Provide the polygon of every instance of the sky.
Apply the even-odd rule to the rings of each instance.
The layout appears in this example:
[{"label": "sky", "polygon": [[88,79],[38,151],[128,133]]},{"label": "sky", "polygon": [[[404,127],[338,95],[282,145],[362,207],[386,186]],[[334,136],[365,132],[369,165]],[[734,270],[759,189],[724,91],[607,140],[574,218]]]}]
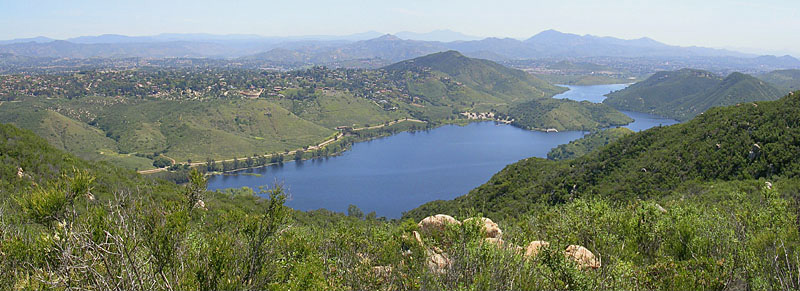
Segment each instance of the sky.
[{"label": "sky", "polygon": [[796,0],[599,0],[515,1],[493,0],[413,0],[393,1],[371,0],[284,0],[280,1],[234,0],[223,1],[201,0],[137,0],[0,0],[0,40],[40,36],[62,39],[79,36],[104,34],[147,35],[171,33],[254,34],[266,36],[342,35],[371,31],[394,33],[401,31],[426,32],[439,29],[447,29],[481,37],[508,37],[524,39],[544,30],[554,29],[564,32],[626,38],[648,37],[672,45],[727,48],[756,53],[790,53],[800,57],[800,1]]}]

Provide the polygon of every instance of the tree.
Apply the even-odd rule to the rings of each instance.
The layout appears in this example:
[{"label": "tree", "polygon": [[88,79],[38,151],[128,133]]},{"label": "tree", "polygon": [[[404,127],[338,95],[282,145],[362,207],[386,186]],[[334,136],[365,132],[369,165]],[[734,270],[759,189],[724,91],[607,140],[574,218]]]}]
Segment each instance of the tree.
[{"label": "tree", "polygon": [[248,157],[245,161],[246,167],[253,167],[253,166],[255,162],[255,161],[252,157]]},{"label": "tree", "polygon": [[190,171],[188,175],[189,182],[186,186],[185,191],[185,195],[187,202],[187,208],[190,212],[196,207],[204,207],[204,203],[200,203],[204,192],[206,191],[207,185],[207,179],[195,168]]},{"label": "tree", "polygon": [[159,168],[163,168],[168,167],[172,165],[172,161],[169,159],[165,157],[161,156],[156,156],[158,157],[155,157],[153,162],[153,166]]},{"label": "tree", "polygon": [[365,216],[364,215],[363,211],[359,209],[356,205],[350,204],[348,207],[347,211],[347,215],[350,217],[354,217],[360,219],[361,219]]}]

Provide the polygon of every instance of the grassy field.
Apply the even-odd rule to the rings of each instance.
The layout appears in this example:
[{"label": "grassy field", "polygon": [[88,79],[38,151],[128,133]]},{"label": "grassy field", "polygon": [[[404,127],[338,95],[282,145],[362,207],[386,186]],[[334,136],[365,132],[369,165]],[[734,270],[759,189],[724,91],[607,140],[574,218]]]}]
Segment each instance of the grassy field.
[{"label": "grassy field", "polygon": [[[143,155],[164,154],[182,162],[189,160],[199,161],[207,158],[222,159],[289,150],[319,143],[335,131],[298,117],[279,105],[262,100],[221,100],[209,102],[147,101],[114,104],[107,106],[96,106],[92,99],[77,101],[35,100],[31,98],[18,102],[6,102],[0,109],[0,121],[7,122],[32,130],[55,146],[84,158],[118,163],[127,168],[140,169],[152,168],[150,159],[132,154],[137,153]],[[72,118],[63,115],[53,110],[68,112],[90,112],[82,115],[96,116],[90,123],[79,121],[80,117]]]},{"label": "grassy field", "polygon": [[31,130],[46,140],[56,148],[73,153],[84,159],[106,161],[132,169],[143,169],[152,168],[152,160],[127,154],[120,154],[116,142],[112,139],[106,136],[102,130],[71,118],[65,116],[57,112],[47,109],[46,104],[37,102],[5,102],[0,108],[0,122],[13,124],[19,127]]},{"label": "grassy field", "polygon": [[383,107],[372,101],[362,98],[355,97],[350,94],[342,92],[321,92],[305,99],[296,100],[283,98],[270,99],[270,101],[274,101],[303,119],[313,122],[329,129],[333,129],[339,126],[348,126],[370,124],[372,125],[407,117],[407,114],[396,111],[385,111]]},{"label": "grassy field", "polygon": [[329,135],[334,131],[302,119],[278,105],[262,100],[218,100],[209,102],[152,101],[133,105],[123,105],[110,108],[97,119],[97,125],[117,140],[121,150],[125,152],[161,152],[181,162],[188,159],[197,160],[227,158],[293,149],[317,143]]}]

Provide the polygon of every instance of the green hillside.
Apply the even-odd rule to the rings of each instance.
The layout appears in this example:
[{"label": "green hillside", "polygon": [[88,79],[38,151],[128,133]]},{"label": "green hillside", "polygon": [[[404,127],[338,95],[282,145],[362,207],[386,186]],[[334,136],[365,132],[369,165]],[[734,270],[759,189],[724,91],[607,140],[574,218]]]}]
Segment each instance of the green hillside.
[{"label": "green hillside", "polygon": [[681,115],[679,119],[684,120],[699,114],[712,107],[734,105],[740,103],[754,101],[766,101],[775,100],[784,94],[779,90],[763,81],[759,80],[754,77],[740,73],[732,73],[718,85],[708,92],[687,97],[679,101],[674,101],[668,106],[673,108],[672,110]]},{"label": "green hillside", "polygon": [[234,156],[246,156],[294,149],[318,143],[333,134],[333,130],[324,128],[311,122],[302,119],[281,107],[263,100],[219,100],[207,102],[153,101],[127,105],[112,106],[99,115],[96,124],[118,142],[121,151],[130,152],[161,152],[180,161],[191,159],[196,161],[208,158],[230,158]]},{"label": "green hillside", "polygon": [[[192,174],[186,187],[150,179],[105,163],[88,162],[54,148],[31,132],[0,123],[0,274],[0,289],[107,289],[110,284],[124,290],[452,290],[456,289],[521,290],[701,290],[714,289],[770,290],[795,288],[789,277],[799,266],[800,237],[796,223],[799,211],[795,202],[800,189],[797,149],[800,125],[796,119],[800,102],[796,96],[774,102],[762,102],[758,105],[715,109],[689,123],[632,134],[582,158],[557,162],[531,158],[510,166],[464,198],[477,204],[461,209],[438,207],[460,220],[487,212],[503,231],[501,247],[484,239],[487,234],[476,224],[449,225],[440,233],[423,232],[420,243],[414,239],[416,231],[422,232],[416,220],[386,221],[352,207],[346,215],[323,211],[295,212],[282,205],[288,195],[279,187],[261,192],[270,199],[259,198],[248,188],[206,192],[202,176]],[[602,263],[595,269],[582,267],[563,253],[568,245],[584,245]],[[529,242],[545,240],[550,244],[531,257],[521,255]],[[762,150],[745,154],[752,142],[758,142]],[[668,196],[638,195],[648,190],[655,193],[670,192]],[[432,258],[446,259],[440,266]],[[785,259],[775,265],[775,257]]]},{"label": "green hillside", "polygon": [[506,102],[517,102],[537,98],[547,98],[564,91],[566,89],[554,86],[523,71],[509,68],[487,60],[468,58],[455,51],[445,51],[397,63],[383,68],[389,71],[399,71],[430,70],[440,72],[474,91],[498,98]]},{"label": "green hillside", "polygon": [[627,124],[634,120],[609,106],[602,104],[591,103],[587,101],[581,102],[563,99],[537,99],[513,105],[508,111],[508,115],[514,120],[511,124],[525,129],[540,130],[555,129],[559,131],[572,130],[587,130]]},{"label": "green hillside", "polygon": [[[469,111],[478,112],[495,111],[500,116],[515,120],[512,124],[519,127],[534,130],[556,129],[556,131],[590,129],[626,124],[633,120],[610,107],[600,104],[596,104],[549,98],[567,89],[554,86],[523,71],[509,68],[490,61],[468,58],[455,51],[446,51],[394,64],[384,68],[407,79],[410,94],[421,97],[423,109],[409,108],[413,115],[432,116],[444,118],[453,110],[457,112]],[[434,111],[437,107],[444,110]]]},{"label": "green hillside", "polygon": [[800,148],[800,97],[796,93],[774,102],[760,102],[739,106],[714,108],[684,124],[656,128],[623,137],[600,150],[574,160],[554,161],[530,158],[508,166],[485,184],[454,200],[432,202],[410,212],[406,216],[417,218],[433,213],[457,213],[471,208],[496,218],[527,212],[538,203],[559,204],[578,198],[606,197],[618,200],[645,199],[665,197],[677,189],[702,182],[759,179],[779,180],[789,178],[800,178],[800,155],[796,154]]},{"label": "green hillside", "polygon": [[129,168],[142,170],[151,168],[157,156],[178,162],[228,159],[290,150],[315,145],[333,136],[337,127],[376,125],[404,118],[420,119],[434,125],[467,119],[462,113],[492,113],[515,120],[514,125],[528,129],[587,130],[628,123],[631,119],[605,105],[550,99],[556,94],[565,91],[523,71],[509,68],[487,60],[467,58],[454,50],[400,62],[378,70],[310,68],[287,72],[280,72],[232,69],[207,69],[102,71],[90,70],[72,74],[41,74],[32,78],[21,75],[0,75],[0,95],[6,96],[0,107],[0,121],[10,122],[40,134],[57,147],[91,160],[108,160]]},{"label": "green hillside", "polygon": [[560,160],[576,158],[603,147],[616,140],[633,133],[633,131],[629,129],[621,127],[616,128],[611,128],[604,130],[595,131],[577,140],[572,141],[567,144],[562,144],[548,152],[547,157],[552,160]]},{"label": "green hillside", "polygon": [[116,142],[112,139],[107,137],[104,132],[87,124],[73,119],[51,110],[42,104],[22,102],[9,102],[0,107],[0,123],[10,123],[23,128],[29,129],[45,139],[56,148],[75,154],[83,159],[108,161],[115,164],[132,169],[136,168],[143,169],[152,167],[152,160],[128,154],[120,154]]},{"label": "green hillside", "polygon": [[771,84],[776,87],[783,90],[789,91],[793,91],[800,90],[800,70],[793,69],[795,70],[779,70],[773,71],[762,75],[756,76],[760,79]]},{"label": "green hillside", "polygon": [[325,92],[311,95],[305,98],[292,99],[286,98],[275,99],[277,103],[291,112],[301,118],[330,129],[333,129],[339,126],[352,126],[355,124],[360,127],[366,124],[373,125],[408,117],[408,114],[397,111],[386,111],[383,106],[373,101],[362,98],[358,98],[343,92]]},{"label": "green hillside", "polygon": [[709,72],[690,69],[684,69],[677,71],[657,73],[645,80],[632,85],[622,90],[610,93],[604,103],[621,110],[625,110],[650,113],[685,121],[703,112],[712,107],[732,105],[743,102],[775,100],[783,94],[777,89],[766,83],[746,74],[733,73],[723,79]]},{"label": "green hillside", "polygon": [[[334,130],[300,118],[282,107],[264,100],[218,100],[205,102],[189,101],[129,101],[113,103],[104,98],[86,98],[78,100],[38,100],[27,98],[19,102],[7,102],[0,107],[0,121],[8,122],[33,131],[58,148],[87,159],[110,161],[131,169],[143,169],[152,168],[152,153],[161,153],[182,163],[187,160],[202,161],[208,158],[224,159],[290,150],[317,144],[333,134]],[[56,111],[68,113],[70,118]]]}]

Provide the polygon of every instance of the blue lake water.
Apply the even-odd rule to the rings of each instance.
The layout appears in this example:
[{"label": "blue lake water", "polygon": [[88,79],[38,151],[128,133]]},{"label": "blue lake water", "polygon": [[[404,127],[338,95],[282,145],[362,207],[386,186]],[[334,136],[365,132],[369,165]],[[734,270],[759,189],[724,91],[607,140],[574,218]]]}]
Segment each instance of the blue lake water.
[{"label": "blue lake water", "polygon": [[[623,89],[631,84],[612,84],[608,85],[579,86],[563,85],[557,85],[571,89],[552,98],[567,99],[578,101],[587,101],[595,103],[600,103],[605,100],[605,94]],[[650,114],[630,111],[620,111],[636,121],[622,127],[628,128],[634,131],[639,131],[648,129],[655,126],[666,126],[679,123],[677,120],[667,118]]]},{"label": "blue lake water", "polygon": [[595,103],[601,103],[606,98],[604,95],[614,91],[622,90],[631,84],[612,84],[608,85],[577,86],[567,85],[557,85],[559,86],[568,88],[571,90],[555,96],[552,98],[563,99],[568,99],[578,101],[589,101]]},{"label": "blue lake water", "polygon": [[[453,199],[486,182],[493,175],[509,164],[528,157],[545,157],[552,148],[582,137],[584,133],[579,131],[552,133],[535,132],[489,122],[481,122],[462,126],[449,125],[422,132],[404,132],[392,136],[355,144],[340,156],[247,170],[240,173],[257,173],[263,176],[241,175],[222,175],[210,177],[208,186],[209,190],[228,188],[271,186],[276,182],[283,183],[291,195],[286,205],[299,210],[310,210],[322,208],[342,212],[352,203],[366,213],[373,211],[379,216],[398,218],[406,211],[433,200]],[[614,90],[622,89],[626,85],[605,85],[601,86],[570,86],[571,90],[556,97],[582,100],[602,102],[602,95]],[[641,113],[625,112],[637,121],[626,126],[637,131],[655,126],[671,124],[675,121]]]}]

